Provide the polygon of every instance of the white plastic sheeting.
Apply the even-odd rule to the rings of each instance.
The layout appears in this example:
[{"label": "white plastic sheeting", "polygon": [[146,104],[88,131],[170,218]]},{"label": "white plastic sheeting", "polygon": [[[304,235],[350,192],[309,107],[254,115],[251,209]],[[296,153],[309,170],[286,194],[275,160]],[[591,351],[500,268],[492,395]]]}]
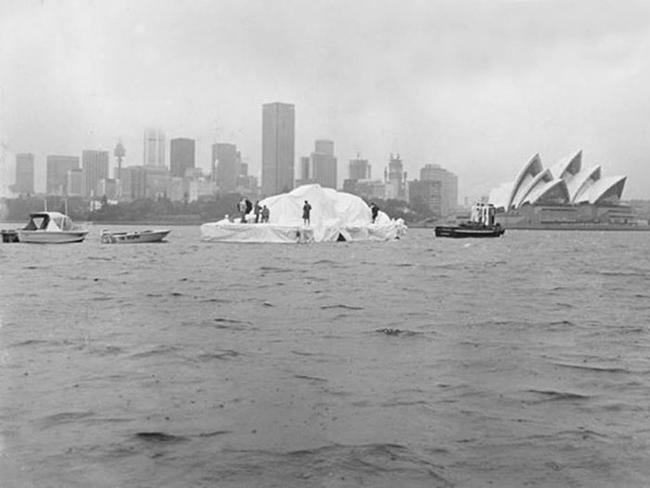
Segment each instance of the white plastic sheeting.
[{"label": "white plastic sheeting", "polygon": [[[382,241],[395,239],[405,235],[406,227],[402,220],[390,219],[385,213],[380,211],[374,224],[372,223],[371,210],[365,202],[357,196],[312,184],[299,187],[286,194],[276,195],[260,201],[260,206],[266,205],[270,212],[269,223],[254,223],[254,215],[248,214],[246,223],[232,222],[226,219],[217,222],[202,224],[201,233],[203,241],[240,242],[316,242],[344,240],[349,241]],[[304,225],[302,217],[305,199],[311,204],[310,222],[308,226]]]}]

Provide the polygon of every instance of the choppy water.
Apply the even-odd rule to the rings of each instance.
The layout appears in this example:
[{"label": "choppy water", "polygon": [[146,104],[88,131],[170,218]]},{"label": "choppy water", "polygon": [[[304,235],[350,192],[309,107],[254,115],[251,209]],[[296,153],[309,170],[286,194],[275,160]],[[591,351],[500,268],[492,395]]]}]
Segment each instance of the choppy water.
[{"label": "choppy water", "polygon": [[96,227],[86,243],[58,246],[0,244],[0,487],[123,487],[240,486],[317,487],[650,486],[650,233],[509,231],[503,239],[462,241],[433,238],[431,230],[411,230],[404,240],[389,243],[294,245],[225,245],[201,243],[197,227],[177,227],[164,245],[100,245]]}]

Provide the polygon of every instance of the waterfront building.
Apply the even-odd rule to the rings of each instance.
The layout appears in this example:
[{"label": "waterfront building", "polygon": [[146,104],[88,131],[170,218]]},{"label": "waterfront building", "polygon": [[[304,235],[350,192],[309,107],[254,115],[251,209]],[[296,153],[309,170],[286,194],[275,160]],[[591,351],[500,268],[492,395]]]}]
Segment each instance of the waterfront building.
[{"label": "waterfront building", "polygon": [[213,152],[216,163],[216,181],[220,191],[223,193],[231,193],[236,191],[238,184],[238,179],[241,173],[241,155],[236,145],[228,143],[218,143],[213,145]]},{"label": "waterfront building", "polygon": [[16,156],[16,164],[15,179],[14,192],[22,194],[34,194],[34,155],[31,153],[18,153]]},{"label": "waterfront building", "polygon": [[441,193],[440,198],[440,216],[447,216],[455,214],[458,207],[458,179],[456,175],[437,164],[427,164],[420,169],[420,180],[425,181],[438,181],[441,183],[440,188]]},{"label": "waterfront building", "polygon": [[159,129],[148,129],[144,131],[143,147],[143,164],[146,166],[152,166],[165,167],[165,135],[163,131]]},{"label": "waterfront building", "polygon": [[505,183],[494,189],[490,193],[489,201],[496,207],[507,211],[527,205],[556,204],[618,204],[626,181],[626,176],[614,176],[603,179],[601,165],[582,166],[582,151],[578,151],[559,161],[550,168],[544,168],[539,154],[534,155],[517,174],[514,181]]},{"label": "waterfront building", "polygon": [[275,102],[263,105],[262,140],[262,194],[268,196],[288,192],[293,188],[294,184],[295,136],[295,108],[293,104]]},{"label": "waterfront building", "polygon": [[86,196],[92,197],[97,195],[97,186],[100,180],[109,176],[109,151],[87,150],[82,151],[82,167],[84,171]]},{"label": "waterfront building", "polygon": [[85,185],[86,182],[85,177],[84,170],[80,168],[74,168],[69,170],[68,169],[67,180],[67,195],[70,196],[81,197],[85,197],[87,193]]},{"label": "waterfront building", "polygon": [[636,218],[631,208],[621,204],[621,198],[626,180],[625,176],[603,177],[601,166],[595,165],[583,166],[582,151],[577,151],[559,161],[549,168],[544,168],[539,154],[534,155],[517,174],[514,181],[502,184],[490,192],[489,202],[502,212],[497,214],[497,219],[502,225],[512,228],[596,228],[608,225],[634,225]]},{"label": "waterfront building", "polygon": [[195,142],[193,139],[185,138],[175,138],[170,141],[170,171],[172,177],[183,177],[188,169],[193,169],[195,166]]},{"label": "waterfront building", "polygon": [[63,196],[67,194],[67,186],[68,170],[79,168],[79,157],[75,156],[55,155],[48,155],[46,158],[46,193],[50,195],[59,195]]},{"label": "waterfront building", "polygon": [[411,206],[424,205],[437,217],[442,217],[447,215],[444,203],[443,190],[443,182],[439,180],[421,180],[413,180],[408,183],[409,189],[409,203]]}]

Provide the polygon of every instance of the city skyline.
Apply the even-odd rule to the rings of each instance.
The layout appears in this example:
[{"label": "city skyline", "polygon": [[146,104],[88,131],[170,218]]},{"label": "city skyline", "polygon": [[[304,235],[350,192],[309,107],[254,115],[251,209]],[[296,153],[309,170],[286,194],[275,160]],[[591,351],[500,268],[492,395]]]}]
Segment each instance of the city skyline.
[{"label": "city skyline", "polygon": [[272,8],[260,1],[233,2],[122,1],[93,3],[68,0],[53,2],[7,0],[0,5],[0,76],[2,92],[1,139],[13,153],[34,152],[38,174],[36,188],[43,188],[43,162],[48,154],[79,154],[85,147],[109,151],[120,138],[128,150],[124,165],[140,164],[143,128],[161,126],[168,138],[187,136],[197,140],[197,162],[207,171],[212,143],[225,142],[237,145],[252,174],[261,174],[259,105],[281,99],[297,106],[295,155],[310,154],[313,139],[324,138],[336,141],[339,175],[345,172],[344,164],[358,153],[372,164],[384,166],[387,154],[399,152],[410,175],[415,174],[420,164],[441,163],[459,176],[461,196],[484,194],[510,177],[522,161],[539,151],[546,161],[558,161],[575,147],[583,147],[593,161],[629,178],[623,198],[648,198],[650,178],[645,159],[650,150],[644,127],[650,96],[650,6],[642,2],[573,2],[560,9],[547,2],[511,1],[428,2],[305,2],[275,1]]}]

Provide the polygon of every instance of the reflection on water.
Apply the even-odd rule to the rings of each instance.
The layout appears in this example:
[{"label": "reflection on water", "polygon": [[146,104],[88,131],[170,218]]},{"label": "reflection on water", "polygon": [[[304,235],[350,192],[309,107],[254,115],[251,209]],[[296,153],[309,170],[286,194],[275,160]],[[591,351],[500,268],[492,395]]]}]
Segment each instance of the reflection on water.
[{"label": "reflection on water", "polygon": [[0,245],[0,379],[0,471],[4,486],[397,486],[647,486],[650,482],[649,380],[650,264],[646,233],[552,232],[509,232],[501,239],[470,241],[434,239],[430,230],[411,230],[404,240],[387,243],[327,243],[311,245],[201,244],[198,227],[176,227],[163,245],[101,245],[95,228],[86,243],[60,246]]}]

